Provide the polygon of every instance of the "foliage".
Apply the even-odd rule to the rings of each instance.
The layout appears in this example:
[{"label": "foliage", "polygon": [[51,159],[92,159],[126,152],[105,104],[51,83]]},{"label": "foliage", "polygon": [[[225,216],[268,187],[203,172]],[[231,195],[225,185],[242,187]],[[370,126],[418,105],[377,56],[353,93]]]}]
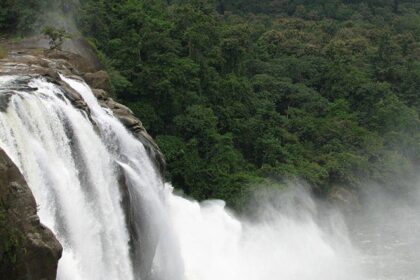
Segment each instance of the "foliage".
[{"label": "foliage", "polygon": [[39,12],[39,8],[36,1],[31,1],[29,2],[21,0],[13,1],[15,0],[5,0],[0,2],[0,34],[5,33],[18,33],[18,30],[24,32],[28,31],[31,27],[35,20],[37,12]]},{"label": "foliage", "polygon": [[68,33],[63,29],[59,29],[49,26],[48,26],[43,29],[43,34],[48,37],[50,49],[57,49],[61,50],[64,40],[71,37],[69,33]]},{"label": "foliage", "polygon": [[79,0],[2,0],[0,3],[0,35],[21,35],[21,36],[38,34],[44,26],[62,26],[70,30],[73,15],[76,14],[79,6]]},{"label": "foliage", "polygon": [[[76,20],[81,30],[97,48],[111,75],[116,97],[131,107],[157,141],[167,157],[169,178],[176,187],[199,199],[222,198],[232,205],[240,205],[251,189],[265,178],[303,178],[315,187],[318,192],[325,193],[335,184],[357,187],[361,180],[371,180],[398,188],[395,178],[406,175],[420,160],[419,133],[420,91],[420,3],[408,0],[377,0],[359,1],[337,0],[182,0],[124,0],[83,0]],[[10,29],[17,24],[0,16],[0,29]],[[11,9],[9,14],[21,11]]]},{"label": "foliage", "polygon": [[[212,197],[224,199],[235,206],[247,194],[247,190],[266,177],[302,178],[310,182],[320,192],[327,192],[332,185],[341,184],[355,187],[363,180],[383,181],[393,172],[391,166],[399,166],[400,176],[419,160],[419,99],[418,95],[420,71],[415,59],[419,57],[420,35],[417,22],[420,5],[409,1],[312,1],[272,0],[166,1],[132,0],[121,2],[108,0],[96,1],[85,1],[79,23],[85,33],[96,40],[98,48],[112,61],[112,66],[130,83],[116,90],[121,101],[132,107],[158,142],[167,157],[169,171],[168,178],[179,188],[199,199]],[[400,169],[401,160],[409,164]]]}]

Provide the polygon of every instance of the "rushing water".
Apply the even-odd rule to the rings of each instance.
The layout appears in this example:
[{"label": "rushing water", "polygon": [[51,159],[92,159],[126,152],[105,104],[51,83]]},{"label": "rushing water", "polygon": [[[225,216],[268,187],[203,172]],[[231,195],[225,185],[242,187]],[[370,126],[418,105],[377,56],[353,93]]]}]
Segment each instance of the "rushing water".
[{"label": "rushing water", "polygon": [[326,229],[322,230],[315,220],[319,209],[306,192],[299,188],[279,196],[275,193],[269,193],[275,196],[277,201],[274,205],[264,198],[264,207],[256,206],[259,218],[257,222],[237,219],[224,209],[224,203],[220,201],[210,201],[200,205],[193,201],[187,201],[177,196],[171,196],[170,200],[171,210],[176,232],[180,239],[180,247],[185,263],[187,279],[209,280],[214,279],[251,280],[258,279],[273,280],[277,279],[300,280],[357,280],[364,279],[360,270],[357,251],[351,247],[350,242],[345,234],[346,230],[339,214],[333,211],[325,217]]},{"label": "rushing water", "polygon": [[[58,271],[59,279],[133,279],[133,268],[130,260],[128,243],[129,237],[122,209],[120,205],[121,196],[117,187],[117,169],[112,157],[89,121],[81,112],[75,109],[56,86],[41,79],[31,79],[28,84],[32,91],[22,90],[14,90],[7,111],[0,114],[0,133],[1,145],[22,171],[32,191],[39,206],[38,212],[42,222],[52,229],[63,246],[64,250]],[[20,78],[15,79],[8,82],[17,84]]]},{"label": "rushing water", "polygon": [[[374,278],[372,270],[377,263],[371,254],[363,252],[353,246],[342,218],[338,212],[319,205],[301,188],[279,194],[269,194],[270,199],[263,199],[254,207],[256,219],[239,219],[226,210],[222,201],[195,202],[173,194],[171,186],[163,183],[144,148],[107,109],[101,107],[88,86],[82,82],[64,77],[62,79],[81,94],[91,112],[91,119],[83,112],[73,107],[59,87],[41,78],[12,76],[0,76],[0,145],[18,166],[24,175],[37,201],[41,221],[55,233],[64,249],[58,271],[58,279],[163,280],[310,280],[398,279],[385,276]],[[357,232],[351,231],[354,235],[363,236]]]}]

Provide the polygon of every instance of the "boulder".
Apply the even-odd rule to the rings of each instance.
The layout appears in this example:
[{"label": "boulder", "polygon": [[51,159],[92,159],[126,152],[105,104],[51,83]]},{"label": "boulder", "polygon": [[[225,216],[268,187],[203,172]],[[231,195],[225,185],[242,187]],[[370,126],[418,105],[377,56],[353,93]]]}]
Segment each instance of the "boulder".
[{"label": "boulder", "polygon": [[106,106],[112,110],[117,114],[120,115],[130,115],[134,117],[134,113],[126,106],[115,101],[111,98],[107,98],[105,101]]},{"label": "boulder", "polygon": [[101,100],[105,100],[109,97],[107,97],[107,93],[104,90],[100,89],[92,89],[92,91],[96,98],[101,101]]},{"label": "boulder", "polygon": [[111,87],[109,75],[105,71],[101,70],[93,73],[87,73],[83,75],[83,77],[87,84],[89,84],[92,88],[101,89],[105,91],[110,91]]}]

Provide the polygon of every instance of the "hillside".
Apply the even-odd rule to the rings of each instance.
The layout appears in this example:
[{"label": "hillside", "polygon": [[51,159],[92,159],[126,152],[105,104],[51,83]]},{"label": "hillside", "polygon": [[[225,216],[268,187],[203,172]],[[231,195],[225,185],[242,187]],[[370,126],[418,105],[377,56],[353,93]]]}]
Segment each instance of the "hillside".
[{"label": "hillside", "polygon": [[[382,0],[360,1],[289,1],[156,1],[140,0],[118,1],[109,0],[95,1],[86,0],[79,3],[64,1],[55,3],[62,17],[67,19],[76,15],[74,20],[62,21],[75,23],[71,29],[78,29],[97,50],[111,77],[113,91],[119,100],[129,106],[156,140],[166,157],[168,165],[167,178],[176,186],[197,199],[220,198],[239,208],[250,189],[268,180],[275,185],[288,180],[303,179],[313,186],[318,194],[327,194],[335,185],[358,189],[362,182],[375,182],[395,191],[405,186],[400,179],[411,175],[420,158],[420,138],[419,121],[420,99],[417,92],[420,87],[420,5],[412,1],[388,1]],[[39,27],[58,17],[43,17],[41,22],[35,15],[44,9],[47,1],[38,0],[23,8],[16,2],[6,2],[3,13],[14,14],[13,21],[4,16],[0,26],[3,33],[23,35],[39,32]]]}]

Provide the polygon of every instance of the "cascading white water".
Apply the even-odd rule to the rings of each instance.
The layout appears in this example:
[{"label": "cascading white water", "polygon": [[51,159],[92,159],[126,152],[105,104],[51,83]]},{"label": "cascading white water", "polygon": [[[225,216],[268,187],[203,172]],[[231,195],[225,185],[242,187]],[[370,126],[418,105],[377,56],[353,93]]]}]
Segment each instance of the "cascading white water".
[{"label": "cascading white water", "polygon": [[[120,202],[121,198],[119,194],[115,163],[89,121],[81,112],[75,109],[56,86],[40,78],[30,79],[28,86],[35,89],[34,93],[16,89],[10,99],[7,111],[0,113],[0,134],[1,146],[18,166],[24,175],[39,205],[39,215],[43,223],[54,231],[64,249],[58,272],[58,279],[133,279],[132,267],[128,244],[129,239]],[[0,82],[3,88],[23,77],[3,77]]]},{"label": "cascading white water", "polygon": [[[14,90],[7,111],[0,113],[1,145],[21,169],[33,192],[40,209],[39,214],[42,222],[54,231],[64,248],[63,256],[59,264],[58,279],[131,279],[156,277],[176,279],[182,276],[182,263],[171,237],[170,223],[165,218],[164,199],[161,195],[163,184],[156,172],[142,144],[131,135],[109,110],[100,107],[89,87],[78,81],[62,77],[68,84],[76,89],[87,102],[99,134],[86,116],[72,106],[58,87],[40,78],[29,79],[28,86],[36,91]],[[132,228],[128,228],[122,207],[122,196],[119,189],[119,169],[125,172],[131,214]],[[3,89],[15,83],[20,77],[3,77],[0,82]],[[130,229],[135,232],[136,237],[132,246],[141,248],[129,248],[129,235]]]},{"label": "cascading white water", "polygon": [[[318,224],[314,214],[318,209],[307,194],[300,192],[288,199],[292,202],[298,200],[300,207],[278,207],[269,203],[262,211],[258,223],[236,218],[225,209],[222,201],[212,201],[201,204],[173,194],[170,185],[164,185],[141,143],[125,129],[109,110],[101,107],[88,86],[81,81],[62,77],[65,82],[78,91],[89,106],[94,124],[79,110],[74,108],[59,88],[41,78],[17,77],[0,77],[0,93],[13,92],[6,110],[0,113],[0,145],[10,156],[24,174],[39,206],[39,215],[43,223],[54,231],[64,248],[63,256],[59,264],[58,279],[117,279],[202,280],[226,279],[233,280],[330,280],[365,279],[359,268],[357,252],[351,248],[344,227],[338,227],[340,219],[332,216],[326,229]],[[121,171],[125,177],[126,193],[119,188]],[[29,85],[32,90],[15,89],[14,83]]]},{"label": "cascading white water", "polygon": [[[109,111],[101,107],[90,89],[85,83],[61,76],[64,81],[81,94],[92,112],[92,116],[100,129],[103,140],[113,157],[124,171],[129,187],[133,217],[138,234],[147,236],[139,236],[140,242],[134,244],[142,248],[137,248],[140,252],[135,258],[135,271],[138,270],[137,277],[161,279],[171,279],[176,280],[181,279],[183,272],[183,267],[174,238],[165,203],[162,180],[157,173],[143,145],[133,136],[124,127]],[[151,275],[146,275],[143,271],[147,271]],[[147,230],[140,230],[146,225]],[[157,243],[157,249],[153,244]],[[139,224],[141,220],[144,224]]]},{"label": "cascading white water", "polygon": [[345,228],[339,215],[332,211],[325,217],[329,230],[323,229],[315,222],[315,217],[317,206],[307,193],[298,188],[290,193],[273,194],[279,204],[274,205],[269,201],[263,198],[264,206],[256,208],[258,221],[242,220],[234,217],[230,212],[226,210],[222,201],[210,201],[200,204],[194,201],[187,201],[183,198],[174,195],[170,197],[170,209],[176,232],[180,239],[180,245],[182,256],[185,262],[186,279],[209,280],[213,279],[228,280],[254,280],[258,279],[269,280],[285,279],[290,280],[357,280],[366,279],[360,268],[358,252],[351,247]]}]

